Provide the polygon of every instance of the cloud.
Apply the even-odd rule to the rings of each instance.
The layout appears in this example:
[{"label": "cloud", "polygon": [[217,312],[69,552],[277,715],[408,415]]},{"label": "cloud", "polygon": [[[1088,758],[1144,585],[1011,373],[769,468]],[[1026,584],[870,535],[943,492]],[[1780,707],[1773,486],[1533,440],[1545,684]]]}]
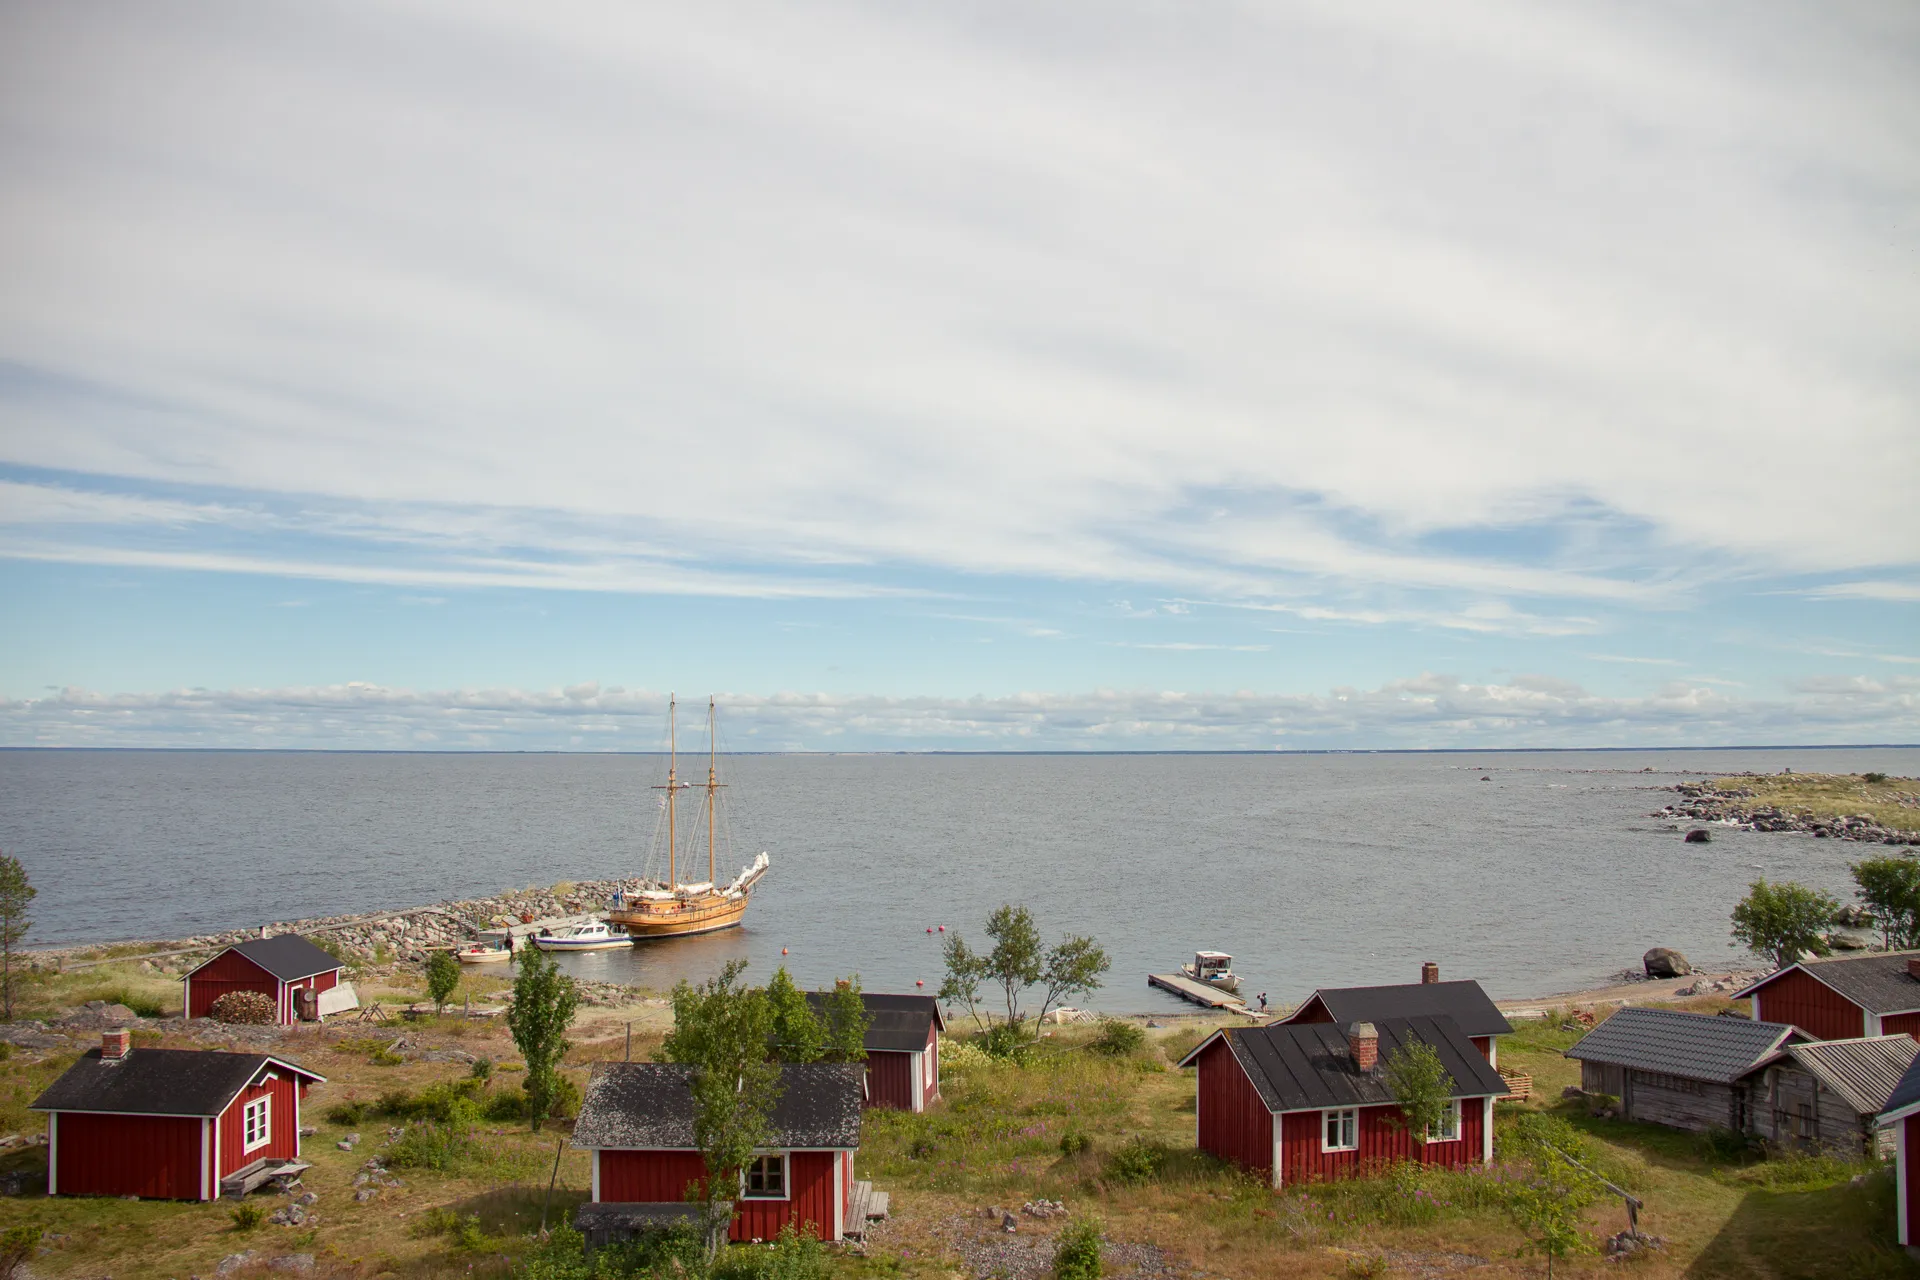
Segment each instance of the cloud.
[{"label": "cloud", "polygon": [[[739,563],[915,569],[1143,585],[1195,594],[1325,602],[1327,585],[1665,607],[1699,582],[1798,573],[1875,574],[1824,592],[1907,602],[1920,539],[1910,508],[1920,307],[1907,281],[1909,209],[1920,173],[1902,125],[1920,105],[1904,49],[1876,13],[1775,10],[1733,29],[1698,10],[1395,5],[1216,8],[1175,18],[1149,5],[987,9],[843,4],[636,8],[600,0],[391,8],[348,2],[263,14],[159,0],[129,9],[13,5],[0,16],[0,96],[10,177],[0,201],[0,462],[125,486],[198,486],[216,500],[30,498],[29,523],[65,531],[11,544],[14,556],[445,585],[495,582],[589,590],[761,591]],[[293,497],[341,516],[305,531],[327,545],[267,558],[194,539]],[[447,557],[512,544],[514,565],[382,568],[396,545]],[[1510,633],[1530,623],[1437,609],[1431,625]],[[108,519],[178,540],[165,546],[75,532]],[[1874,465],[1782,468],[1811,438],[1829,455]]]},{"label": "cloud", "polygon": [[1221,601],[1231,607],[1289,614],[1307,620],[1379,625],[1416,625],[1484,634],[1527,635],[1557,637],[1590,634],[1601,629],[1599,620],[1582,616],[1544,616],[1517,610],[1501,601],[1479,601],[1451,611],[1398,608],[1357,608],[1299,604],[1267,604]]},{"label": "cloud", "polygon": [[[1920,678],[1873,681],[1850,676],[1808,680],[1782,700],[1737,699],[1704,685],[1674,680],[1644,698],[1608,698],[1551,675],[1520,676],[1505,684],[1473,684],[1433,672],[1368,688],[1340,687],[1319,695],[1106,690],[950,698],[788,692],[720,695],[729,737],[737,749],[908,750],[934,748],[989,750],[1682,746],[1793,742],[1805,744],[1920,740]],[[667,695],[585,682],[559,689],[468,689],[421,691],[359,683],[321,687],[117,694],[68,689],[39,698],[0,700],[0,744],[11,746],[286,747],[328,748],[653,750],[659,745]]]},{"label": "cloud", "polygon": [[1857,581],[1827,585],[1811,589],[1806,593],[1818,598],[1870,600],[1896,602],[1909,602],[1920,601],[1920,583],[1892,581]]},{"label": "cloud", "polygon": [[1579,656],[1591,660],[1613,663],[1668,666],[1678,666],[1685,665],[1677,659],[1593,653],[1586,653]]}]

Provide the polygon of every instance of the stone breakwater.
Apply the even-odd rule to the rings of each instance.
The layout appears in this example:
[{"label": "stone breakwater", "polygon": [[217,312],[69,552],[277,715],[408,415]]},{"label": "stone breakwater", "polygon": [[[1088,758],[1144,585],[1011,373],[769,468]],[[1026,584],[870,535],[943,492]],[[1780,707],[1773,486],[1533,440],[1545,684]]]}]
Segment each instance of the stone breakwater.
[{"label": "stone breakwater", "polygon": [[[1751,830],[1773,832],[1797,832],[1816,838],[1828,838],[1897,845],[1920,846],[1920,832],[1892,829],[1880,824],[1871,814],[1817,815],[1808,810],[1793,810],[1758,801],[1755,791],[1744,789],[1723,790],[1709,783],[1682,783],[1672,788],[1682,799],[1648,815],[1655,818],[1724,823]],[[1920,796],[1912,801],[1920,808]]]}]

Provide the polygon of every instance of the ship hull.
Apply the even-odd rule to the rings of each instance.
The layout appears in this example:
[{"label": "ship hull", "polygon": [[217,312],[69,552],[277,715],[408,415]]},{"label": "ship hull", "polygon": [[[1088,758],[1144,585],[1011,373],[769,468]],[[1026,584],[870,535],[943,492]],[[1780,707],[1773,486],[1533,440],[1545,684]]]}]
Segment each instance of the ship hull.
[{"label": "ship hull", "polygon": [[608,924],[625,930],[628,935],[637,940],[690,936],[740,926],[750,900],[744,895],[735,898],[704,902],[698,900],[640,904],[616,908],[608,913]]}]

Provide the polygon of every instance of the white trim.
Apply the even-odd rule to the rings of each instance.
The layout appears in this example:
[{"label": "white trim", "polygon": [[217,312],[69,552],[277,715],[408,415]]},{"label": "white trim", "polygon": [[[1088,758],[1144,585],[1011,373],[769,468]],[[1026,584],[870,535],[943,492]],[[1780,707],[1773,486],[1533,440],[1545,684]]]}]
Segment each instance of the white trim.
[{"label": "white trim", "polygon": [[200,1125],[201,1150],[198,1163],[201,1182],[201,1201],[210,1201],[217,1198],[217,1185],[212,1176],[214,1149],[218,1137],[212,1118],[204,1118]]},{"label": "white trim", "polygon": [[295,1149],[293,1157],[297,1160],[301,1155],[301,1123],[300,1119],[301,1085],[297,1080],[289,1080],[293,1105],[293,1125],[292,1129]]},{"label": "white trim", "polygon": [[[1360,1146],[1360,1132],[1359,1115],[1362,1108],[1358,1106],[1347,1107],[1324,1108],[1319,1110],[1320,1124],[1319,1136],[1320,1148],[1323,1154],[1332,1154],[1358,1151]],[[1353,1119],[1353,1142],[1349,1145],[1329,1145],[1326,1140],[1328,1116],[1344,1116],[1350,1113]]]},{"label": "white trim", "polygon": [[591,1200],[596,1203],[601,1202],[601,1153],[599,1149],[594,1149],[592,1153],[591,1176]]},{"label": "white trim", "polygon": [[1884,1035],[1883,1024],[1883,1015],[1870,1013],[1864,1013],[1864,1018],[1867,1028],[1867,1037],[1876,1037]]},{"label": "white trim", "polygon": [[769,1202],[790,1202],[792,1198],[791,1151],[767,1151],[758,1153],[753,1158],[754,1163],[766,1159],[778,1159],[781,1163],[781,1179],[782,1193],[776,1196],[750,1194],[746,1188],[747,1168],[741,1168],[739,1199]]},{"label": "white trim", "polygon": [[911,1076],[911,1110],[916,1113],[923,1112],[925,1108],[924,1087],[924,1071],[922,1061],[925,1050],[908,1053]]},{"label": "white trim", "polygon": [[1898,1202],[1896,1217],[1898,1242],[1903,1246],[1909,1245],[1912,1238],[1911,1224],[1909,1219],[1907,1127],[1902,1123],[1896,1136],[1896,1157]]},{"label": "white trim", "polygon": [[843,1153],[835,1152],[832,1164],[833,1192],[833,1209],[832,1240],[838,1241],[844,1238],[844,1175],[842,1162],[845,1158]]},{"label": "white trim", "polygon": [[1273,1190],[1278,1191],[1284,1186],[1284,1167],[1282,1163],[1284,1127],[1284,1113],[1275,1114],[1270,1112],[1271,1122],[1271,1166],[1270,1185]]},{"label": "white trim", "polygon": [[92,1115],[132,1116],[164,1118],[208,1119],[208,1113],[167,1113],[143,1112],[96,1111],[78,1107],[47,1108],[30,1107],[27,1109],[42,1111],[50,1115],[64,1112],[68,1113]]},{"label": "white trim", "polygon": [[1200,1053],[1215,1041],[1225,1038],[1225,1029],[1219,1029],[1205,1039],[1176,1064],[1176,1069],[1184,1068],[1195,1064]]},{"label": "white trim", "polygon": [[[245,1154],[271,1144],[273,1122],[272,1093],[268,1092],[260,1097],[242,1103],[242,1153]],[[256,1107],[260,1108],[262,1120],[259,1137],[249,1141],[248,1136],[253,1112]]]},{"label": "white trim", "polygon": [[1483,1096],[1482,1103],[1483,1151],[1482,1156],[1483,1164],[1490,1166],[1493,1162],[1493,1145],[1494,1133],[1493,1114],[1496,1096]]},{"label": "white trim", "polygon": [[180,980],[183,987],[183,1021],[191,1020],[191,976],[187,975]]},{"label": "white trim", "polygon": [[1499,1036],[1490,1034],[1487,1038],[1488,1044],[1488,1053],[1487,1058],[1489,1065],[1497,1070],[1498,1062],[1498,1044]]},{"label": "white trim", "polygon": [[47,1114],[48,1122],[48,1196],[58,1195],[58,1118],[59,1112],[50,1110]]},{"label": "white trim", "polygon": [[1452,1137],[1434,1137],[1431,1127],[1427,1132],[1425,1142],[1429,1144],[1462,1141],[1464,1132],[1464,1098],[1455,1097],[1448,1100],[1447,1105],[1454,1121],[1453,1126],[1454,1131]]}]

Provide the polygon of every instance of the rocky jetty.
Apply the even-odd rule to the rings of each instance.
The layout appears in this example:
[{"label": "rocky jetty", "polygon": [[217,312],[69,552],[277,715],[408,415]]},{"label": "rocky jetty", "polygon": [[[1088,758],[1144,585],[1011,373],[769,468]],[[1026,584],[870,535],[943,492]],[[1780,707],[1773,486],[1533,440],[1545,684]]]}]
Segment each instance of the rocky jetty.
[{"label": "rocky jetty", "polygon": [[[1681,797],[1679,801],[1652,812],[1649,817],[1674,821],[1715,822],[1755,831],[1803,833],[1815,838],[1831,838],[1892,845],[1920,846],[1920,832],[1886,828],[1871,815],[1817,815],[1807,810],[1790,810],[1758,801],[1755,791],[1740,788],[1722,789],[1711,783],[1680,783],[1671,789]],[[1920,795],[1911,799],[1920,808]]]}]

